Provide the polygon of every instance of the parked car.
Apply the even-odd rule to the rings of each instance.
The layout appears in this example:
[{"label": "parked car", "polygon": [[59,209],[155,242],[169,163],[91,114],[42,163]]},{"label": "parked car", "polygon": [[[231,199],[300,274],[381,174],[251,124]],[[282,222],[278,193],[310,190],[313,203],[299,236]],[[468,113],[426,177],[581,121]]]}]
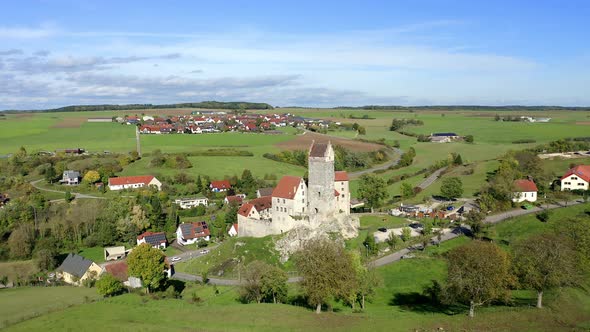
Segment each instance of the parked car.
[{"label": "parked car", "polygon": [[202,250],[200,252],[201,254],[205,254],[209,253],[209,250],[207,249]]},{"label": "parked car", "polygon": [[383,227],[381,227],[377,229],[379,230],[377,231],[383,232],[387,232],[387,228]]},{"label": "parked car", "polygon": [[172,262],[176,262],[181,260],[181,257],[179,257],[175,256],[177,257],[172,257],[171,260]]},{"label": "parked car", "polygon": [[448,211],[453,211],[454,210],[454,206],[450,205],[452,206],[449,206],[445,209]]},{"label": "parked car", "polygon": [[408,227],[415,229],[423,228],[423,225],[419,223],[412,223],[408,225],[410,226]]}]

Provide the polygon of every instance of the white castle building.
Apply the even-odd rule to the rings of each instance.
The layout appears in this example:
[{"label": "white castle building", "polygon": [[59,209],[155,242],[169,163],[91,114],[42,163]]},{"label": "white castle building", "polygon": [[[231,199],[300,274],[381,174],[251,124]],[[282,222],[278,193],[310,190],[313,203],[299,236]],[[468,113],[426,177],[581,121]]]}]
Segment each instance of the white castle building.
[{"label": "white castle building", "polygon": [[238,211],[238,237],[261,237],[274,234],[281,234],[297,227],[302,226],[313,229],[320,227],[322,223],[329,223],[333,220],[341,220],[350,214],[350,195],[348,174],[344,171],[334,172],[334,152],[331,143],[314,143],[310,146],[308,163],[309,177],[307,184],[302,177],[290,176],[283,176],[269,197],[261,197],[244,203]]}]

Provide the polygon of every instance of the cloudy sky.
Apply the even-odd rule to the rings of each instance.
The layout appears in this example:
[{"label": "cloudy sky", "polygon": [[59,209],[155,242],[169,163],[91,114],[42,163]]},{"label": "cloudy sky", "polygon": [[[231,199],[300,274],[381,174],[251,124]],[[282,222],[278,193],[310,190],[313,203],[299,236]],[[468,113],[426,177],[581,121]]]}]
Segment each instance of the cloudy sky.
[{"label": "cloudy sky", "polygon": [[504,105],[508,104],[590,106],[590,1],[455,1],[440,0],[374,1],[148,1],[20,0],[0,3],[0,109],[25,109],[54,107],[75,104],[118,103],[165,103],[210,100],[267,102],[274,105],[327,106],[379,104],[412,105],[455,104]]}]

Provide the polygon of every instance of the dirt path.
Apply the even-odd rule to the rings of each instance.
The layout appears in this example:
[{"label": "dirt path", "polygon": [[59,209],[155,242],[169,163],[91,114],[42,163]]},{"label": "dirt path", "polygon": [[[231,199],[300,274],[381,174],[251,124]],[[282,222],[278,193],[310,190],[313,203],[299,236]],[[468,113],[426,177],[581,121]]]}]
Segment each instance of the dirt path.
[{"label": "dirt path", "polygon": [[[43,181],[41,178],[40,180],[32,181],[31,184],[32,186],[41,191],[59,193],[61,193],[65,195],[66,191],[64,191],[49,189],[41,187],[37,184],[42,181]],[[70,193],[76,198],[80,198],[101,199],[107,199],[104,197],[93,196],[91,195],[73,192]],[[61,201],[59,200],[52,200],[55,201]]]}]

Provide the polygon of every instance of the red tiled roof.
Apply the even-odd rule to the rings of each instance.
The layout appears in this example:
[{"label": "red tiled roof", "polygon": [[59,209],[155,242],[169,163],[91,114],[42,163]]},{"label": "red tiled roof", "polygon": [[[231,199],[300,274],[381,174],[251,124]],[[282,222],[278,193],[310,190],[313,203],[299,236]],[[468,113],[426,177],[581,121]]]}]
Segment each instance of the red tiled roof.
[{"label": "red tiled roof", "polygon": [[563,180],[572,175],[576,175],[587,182],[590,182],[590,165],[578,165],[568,170],[568,172],[560,179]]},{"label": "red tiled roof", "polygon": [[533,181],[524,179],[519,179],[521,180],[515,180],[514,183],[514,187],[520,192],[534,192],[538,191],[536,184]]},{"label": "red tiled roof", "polygon": [[142,183],[147,186],[154,178],[154,176],[149,175],[147,176],[129,176],[123,177],[109,178],[109,185],[125,185]]},{"label": "red tiled roof", "polygon": [[128,279],[128,266],[126,262],[125,261],[121,261],[119,262],[114,263],[106,265],[105,264],[105,269],[107,273],[109,273],[115,277],[117,279],[121,281],[127,281]]},{"label": "red tiled roof", "polygon": [[335,181],[349,181],[348,174],[346,171],[336,171],[335,174]]},{"label": "red tiled roof", "polygon": [[272,208],[272,197],[270,196],[264,196],[262,197],[250,200],[248,203],[252,204],[256,209],[259,212]]},{"label": "red tiled roof", "polygon": [[229,180],[220,180],[218,181],[211,181],[211,188],[224,189],[230,189],[231,187]]},{"label": "red tiled roof", "polygon": [[272,197],[277,197],[289,199],[293,199],[302,180],[302,177],[290,176],[283,176],[273,191]]},{"label": "red tiled roof", "polygon": [[198,221],[200,222],[184,223],[179,225],[184,239],[189,239],[205,237],[210,235],[210,231],[206,222],[204,221]]},{"label": "red tiled roof", "polygon": [[254,206],[254,205],[249,203],[245,203],[239,208],[238,213],[239,214],[245,217],[248,217],[251,210]]},{"label": "red tiled roof", "polygon": [[235,196],[227,196],[226,198],[229,204],[230,203],[238,203],[238,204],[242,203],[243,199],[241,196],[233,195]]}]

